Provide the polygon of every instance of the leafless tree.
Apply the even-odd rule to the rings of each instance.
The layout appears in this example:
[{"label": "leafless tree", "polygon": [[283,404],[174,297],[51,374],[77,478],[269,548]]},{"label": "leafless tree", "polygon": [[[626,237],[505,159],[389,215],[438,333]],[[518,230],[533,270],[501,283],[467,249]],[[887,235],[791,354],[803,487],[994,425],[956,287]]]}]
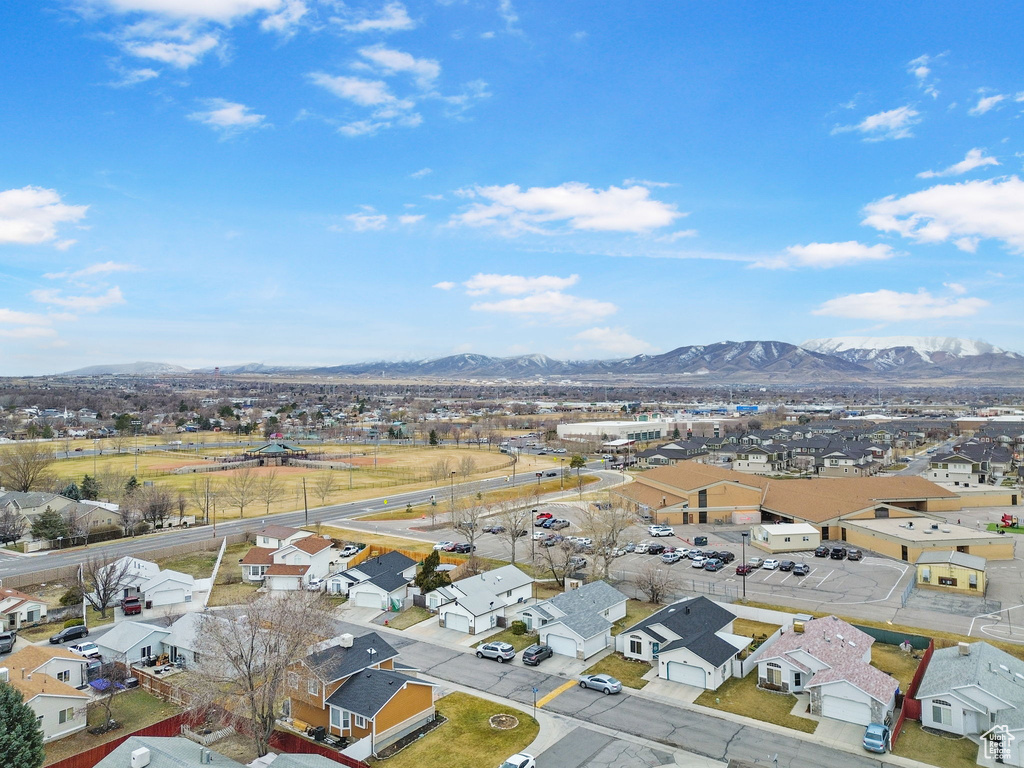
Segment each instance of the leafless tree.
[{"label": "leafless tree", "polygon": [[287,493],[281,483],[276,469],[272,469],[261,477],[258,484],[258,494],[259,498],[265,505],[267,514],[269,514],[271,506],[276,502],[282,499]]},{"label": "leafless tree", "polygon": [[286,684],[289,668],[307,656],[313,645],[331,636],[334,630],[324,599],[319,593],[299,591],[283,599],[268,595],[257,595],[218,614],[204,614],[197,628],[197,650],[199,659],[186,683],[194,707],[226,706],[248,723],[251,742],[260,756],[269,752],[269,741],[279,714],[279,704],[286,694]]},{"label": "leafless tree", "polygon": [[138,494],[132,497],[125,497],[119,505],[116,514],[124,531],[126,536],[134,536],[141,523],[144,521],[143,510],[139,503],[140,499]]},{"label": "leafless tree", "polygon": [[229,472],[227,480],[222,489],[222,494],[229,504],[239,508],[239,517],[244,518],[244,509],[258,498],[258,476],[251,467],[244,467]]},{"label": "leafless tree", "polygon": [[188,500],[186,496],[183,492],[179,491],[175,502],[178,510],[178,525],[181,526],[184,522],[188,505]]},{"label": "leafless tree", "polygon": [[457,446],[459,446],[462,435],[462,430],[458,427],[452,427],[452,438]]},{"label": "leafless tree", "polygon": [[459,461],[458,472],[461,477],[468,479],[477,471],[477,464],[476,459],[470,456],[462,456]]},{"label": "leafless tree", "polygon": [[201,482],[198,478],[194,478],[187,491],[188,497],[188,501],[197,511],[197,517],[202,519],[204,522],[208,522],[208,515],[210,499],[210,486],[209,477],[205,477]]},{"label": "leafless tree", "polygon": [[13,491],[28,492],[42,486],[48,479],[51,467],[55,460],[52,446],[45,444],[25,441],[8,448],[0,454],[0,484]]},{"label": "leafless tree", "polygon": [[104,619],[110,607],[133,582],[134,575],[131,558],[116,559],[94,554],[81,563],[81,576],[80,587],[85,598]]},{"label": "leafless tree", "polygon": [[124,500],[126,492],[126,486],[132,474],[126,470],[108,469],[98,474],[97,479],[102,496],[110,502],[119,504]]},{"label": "leafless tree", "polygon": [[515,564],[517,560],[517,544],[531,533],[533,516],[531,507],[527,499],[515,499],[499,502],[499,512],[495,518],[505,530],[499,535],[509,544],[511,552],[511,563]]},{"label": "leafless tree", "polygon": [[313,490],[320,502],[321,506],[325,506],[329,497],[337,490],[337,478],[333,470],[323,470],[317,476],[313,484]]},{"label": "leafless tree", "polygon": [[13,505],[8,505],[0,509],[0,544],[6,545],[8,543],[16,541],[24,535],[28,527],[26,519],[17,511]]},{"label": "leafless tree", "polygon": [[549,546],[540,546],[541,559],[544,565],[548,569],[559,586],[564,588],[566,576],[569,570],[569,560],[575,553],[575,548],[565,540]]},{"label": "leafless tree", "polygon": [[448,479],[453,468],[451,459],[448,457],[442,457],[432,463],[428,469],[429,479],[434,482],[439,482]]},{"label": "leafless tree", "polygon": [[117,432],[108,438],[111,446],[112,446],[117,454],[121,454],[127,447],[130,439],[130,435]]},{"label": "leafless tree", "polygon": [[471,549],[469,556],[469,568],[473,573],[477,571],[476,541],[480,534],[483,521],[494,512],[492,505],[479,505],[460,500],[452,514],[453,527],[462,533]]},{"label": "leafless tree", "polygon": [[636,576],[635,582],[637,589],[647,596],[649,602],[657,604],[670,595],[676,590],[678,585],[674,574],[669,567],[664,566],[659,559],[652,559],[641,567]]},{"label": "leafless tree", "polygon": [[120,654],[117,658],[105,658],[100,669],[100,679],[105,680],[108,685],[101,692],[98,700],[104,711],[105,715],[104,724],[112,724],[111,708],[115,695],[125,689],[125,682],[131,674],[124,654]]},{"label": "leafless tree", "polygon": [[171,515],[174,504],[169,491],[165,488],[153,485],[144,487],[139,493],[138,503],[144,520],[150,523],[153,528],[162,528],[166,520]]},{"label": "leafless tree", "polygon": [[623,536],[634,522],[635,518],[631,511],[615,501],[605,503],[588,505],[582,511],[580,517],[580,525],[586,535],[593,540],[595,577],[603,579],[607,577],[611,564],[615,557],[615,551],[623,543]]},{"label": "leafless tree", "polygon": [[90,527],[89,520],[92,510],[91,508],[86,508],[81,504],[70,504],[64,511],[63,517],[65,521],[68,537],[76,544],[83,545],[87,545]]}]

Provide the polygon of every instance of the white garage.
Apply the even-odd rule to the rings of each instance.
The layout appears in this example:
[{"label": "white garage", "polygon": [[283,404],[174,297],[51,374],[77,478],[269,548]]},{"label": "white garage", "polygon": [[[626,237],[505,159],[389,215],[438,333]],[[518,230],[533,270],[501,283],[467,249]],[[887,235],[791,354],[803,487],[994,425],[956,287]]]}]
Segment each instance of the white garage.
[{"label": "white garage", "polygon": [[354,586],[349,592],[349,598],[354,606],[358,607],[383,609],[382,597],[378,592],[370,590],[357,590]]},{"label": "white garage", "polygon": [[470,618],[466,615],[447,610],[444,614],[446,628],[462,632],[469,633],[470,629]]},{"label": "white garage", "polygon": [[694,686],[703,689],[707,688],[707,672],[701,667],[683,663],[678,661],[668,661],[666,667],[666,676],[668,680]]},{"label": "white garage", "polygon": [[825,696],[822,700],[822,715],[829,718],[865,726],[872,722],[871,707],[867,702],[842,698],[835,696]]},{"label": "white garage", "polygon": [[575,638],[548,633],[543,641],[552,648],[552,651],[557,654],[577,658],[578,644]]}]

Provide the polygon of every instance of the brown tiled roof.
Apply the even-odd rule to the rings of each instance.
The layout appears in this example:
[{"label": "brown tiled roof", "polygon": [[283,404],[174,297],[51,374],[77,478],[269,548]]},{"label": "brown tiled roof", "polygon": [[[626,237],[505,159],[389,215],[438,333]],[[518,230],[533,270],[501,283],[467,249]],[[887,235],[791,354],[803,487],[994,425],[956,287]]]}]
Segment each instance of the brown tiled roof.
[{"label": "brown tiled roof", "polygon": [[245,565],[271,565],[273,561],[272,555],[274,550],[267,548],[262,548],[257,546],[251,548],[242,559],[241,563]]},{"label": "brown tiled roof", "polygon": [[748,474],[696,462],[687,461],[646,471],[638,477],[638,482],[642,482],[646,478],[677,487],[686,491],[694,491],[722,481],[729,481],[750,487],[764,488],[767,478]]},{"label": "brown tiled roof", "polygon": [[684,498],[634,481],[616,491],[619,495],[654,509],[675,505],[685,500]]},{"label": "brown tiled roof", "polygon": [[897,503],[901,501],[928,498],[957,498],[956,494],[949,492],[922,477],[902,476],[853,478],[821,478],[810,480],[777,480],[768,482],[764,500],[761,504],[763,508],[809,522],[821,522],[866,509],[881,503]]},{"label": "brown tiled roof", "polygon": [[262,536],[279,539],[286,539],[295,534],[300,532],[300,529],[278,525],[270,525],[257,532],[257,536]]},{"label": "brown tiled roof", "polygon": [[314,536],[295,541],[292,546],[294,546],[298,549],[309,554],[315,554],[333,546],[332,540]]},{"label": "brown tiled roof", "polygon": [[21,601],[28,601],[44,603],[46,602],[44,601],[22,592],[9,588],[2,588],[0,591],[0,601],[10,598],[17,599]]},{"label": "brown tiled roof", "polygon": [[13,674],[11,676],[10,683],[22,693],[26,702],[39,695],[44,694],[89,699],[89,694],[80,691],[43,673],[33,673],[30,678],[22,678]]},{"label": "brown tiled roof", "polygon": [[42,646],[30,645],[4,659],[3,665],[12,670],[24,668],[29,671],[39,668],[52,659],[57,658],[71,660],[77,662],[86,662],[85,658],[70,651],[63,647],[55,646]]},{"label": "brown tiled roof", "polygon": [[275,564],[269,567],[265,573],[268,576],[300,576],[305,574],[309,570],[309,565],[297,565]]}]

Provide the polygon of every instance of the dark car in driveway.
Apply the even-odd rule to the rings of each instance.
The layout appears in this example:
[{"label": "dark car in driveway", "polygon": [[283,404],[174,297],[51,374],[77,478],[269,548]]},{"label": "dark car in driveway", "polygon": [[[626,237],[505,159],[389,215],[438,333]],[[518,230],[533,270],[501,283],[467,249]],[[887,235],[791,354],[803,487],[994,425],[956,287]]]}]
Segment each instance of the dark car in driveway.
[{"label": "dark car in driveway", "polygon": [[655,544],[651,543],[653,544],[648,545],[647,554],[652,555],[659,555],[663,554],[666,548],[663,544]]},{"label": "dark car in driveway", "polygon": [[731,552],[725,551],[721,551],[716,553],[716,557],[726,564],[729,564],[735,560],[736,556]]},{"label": "dark car in driveway", "polygon": [[829,557],[830,553],[830,548],[826,545],[821,545],[814,550],[814,557]]},{"label": "dark car in driveway", "polygon": [[831,548],[830,553],[830,559],[840,560],[845,559],[847,555],[847,551],[845,547],[840,546],[836,546]]},{"label": "dark car in driveway", "polygon": [[530,666],[537,666],[544,660],[553,656],[553,651],[550,646],[538,644],[534,644],[523,651],[522,656],[523,663]]},{"label": "dark car in driveway", "polygon": [[83,624],[65,628],[55,635],[49,638],[49,643],[53,644],[57,644],[89,636],[89,631]]},{"label": "dark car in driveway", "polygon": [[471,545],[467,543],[459,543],[455,545],[452,551],[455,553],[466,554],[470,553],[476,549],[475,545]]},{"label": "dark car in driveway", "polygon": [[788,560],[784,560],[780,562],[779,569],[781,571],[792,571],[795,565],[794,561]]}]

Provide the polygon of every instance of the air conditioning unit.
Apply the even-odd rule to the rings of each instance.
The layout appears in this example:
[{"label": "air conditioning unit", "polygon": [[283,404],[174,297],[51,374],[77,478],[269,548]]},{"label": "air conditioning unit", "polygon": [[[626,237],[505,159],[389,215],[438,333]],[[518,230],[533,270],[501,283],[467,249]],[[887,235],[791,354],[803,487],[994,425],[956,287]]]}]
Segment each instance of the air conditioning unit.
[{"label": "air conditioning unit", "polygon": [[9,682],[9,670],[5,667],[0,667],[0,682]]},{"label": "air conditioning unit", "polygon": [[150,749],[142,747],[131,752],[130,759],[130,768],[144,768],[150,764],[151,756]]}]

